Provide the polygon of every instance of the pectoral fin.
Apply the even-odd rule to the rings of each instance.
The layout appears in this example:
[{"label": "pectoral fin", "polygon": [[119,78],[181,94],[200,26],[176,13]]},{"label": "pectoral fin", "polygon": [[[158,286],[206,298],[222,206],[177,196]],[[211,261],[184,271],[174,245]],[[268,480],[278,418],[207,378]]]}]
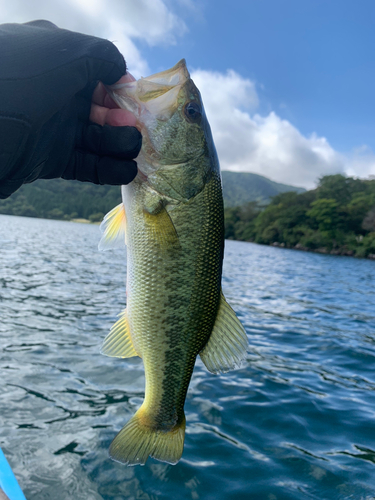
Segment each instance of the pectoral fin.
[{"label": "pectoral fin", "polygon": [[226,372],[240,365],[246,354],[248,345],[248,341],[245,330],[231,307],[226,301],[224,296],[221,292],[221,299],[217,316],[211,335],[204,349],[200,352],[200,356],[207,369],[212,373]]},{"label": "pectoral fin", "polygon": [[101,353],[107,356],[113,357],[126,358],[136,356],[138,355],[134,348],[130,335],[129,325],[128,324],[126,310],[125,310],[120,315],[120,319],[114,324],[104,341],[101,349]]},{"label": "pectoral fin", "polygon": [[144,211],[144,215],[147,228],[150,232],[151,239],[157,242],[161,249],[164,250],[172,248],[178,249],[180,248],[180,244],[177,232],[170,216],[165,207],[161,207],[157,212],[151,213],[146,210]]},{"label": "pectoral fin", "polygon": [[100,226],[101,231],[104,233],[99,243],[99,250],[105,250],[123,247],[126,243],[126,216],[124,204],[121,203],[109,212],[104,218]]}]

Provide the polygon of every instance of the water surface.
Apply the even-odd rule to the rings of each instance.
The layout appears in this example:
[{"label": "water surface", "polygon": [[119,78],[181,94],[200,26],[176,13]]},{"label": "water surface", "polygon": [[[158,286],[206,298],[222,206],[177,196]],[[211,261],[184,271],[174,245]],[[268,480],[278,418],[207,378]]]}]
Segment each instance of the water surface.
[{"label": "water surface", "polygon": [[28,500],[202,499],[206,500],[375,499],[375,261],[306,253],[240,242],[226,241],[223,285],[224,293],[245,326],[250,342],[247,359],[242,368],[221,376],[210,375],[198,359],[186,402],[187,430],[183,457],[178,465],[172,466],[149,459],[145,467],[126,467],[108,459],[107,451],[112,438],[141,404],[144,393],[144,374],[141,359],[119,360],[99,355],[100,344],[125,305],[126,251],[98,252],[99,230],[97,226],[6,216],[0,216],[0,374],[0,445],[12,466]]}]

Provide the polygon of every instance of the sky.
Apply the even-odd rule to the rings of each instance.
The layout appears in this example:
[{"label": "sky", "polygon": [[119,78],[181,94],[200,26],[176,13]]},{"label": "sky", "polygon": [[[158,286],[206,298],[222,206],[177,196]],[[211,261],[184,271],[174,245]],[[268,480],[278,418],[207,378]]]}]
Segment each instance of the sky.
[{"label": "sky", "polygon": [[315,187],[322,176],[339,173],[365,179],[375,174],[375,0],[60,0],[0,0],[0,22],[25,22],[36,19],[48,19],[60,27],[109,39],[115,43],[124,55],[130,72],[137,78],[169,68],[184,57],[192,77],[201,92],[219,156],[222,169],[261,174],[275,181],[310,189]]}]

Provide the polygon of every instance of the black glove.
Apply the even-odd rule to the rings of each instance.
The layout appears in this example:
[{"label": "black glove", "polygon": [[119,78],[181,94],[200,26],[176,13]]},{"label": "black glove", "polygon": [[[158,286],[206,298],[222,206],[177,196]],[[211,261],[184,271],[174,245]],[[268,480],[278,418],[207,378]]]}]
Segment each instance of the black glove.
[{"label": "black glove", "polygon": [[35,21],[30,23],[0,25],[0,198],[5,198],[25,183],[40,178],[64,178],[103,184],[121,185],[131,182],[137,173],[136,161],[131,161],[138,155],[141,145],[141,135],[135,127],[120,127],[102,126],[89,122],[92,93],[98,81],[113,85],[126,71],[125,61],[115,46],[106,40],[60,29],[48,21]]}]

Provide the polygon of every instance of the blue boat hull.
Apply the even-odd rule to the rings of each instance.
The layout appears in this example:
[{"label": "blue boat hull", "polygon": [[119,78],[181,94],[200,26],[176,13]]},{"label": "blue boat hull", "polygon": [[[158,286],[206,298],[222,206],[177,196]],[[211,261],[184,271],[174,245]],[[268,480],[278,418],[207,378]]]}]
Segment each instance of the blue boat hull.
[{"label": "blue boat hull", "polygon": [[[10,500],[26,500],[26,499],[13,473],[9,464],[6,459],[4,454],[0,448],[0,487],[9,499]],[[0,494],[0,500],[1,498],[1,492]]]}]

